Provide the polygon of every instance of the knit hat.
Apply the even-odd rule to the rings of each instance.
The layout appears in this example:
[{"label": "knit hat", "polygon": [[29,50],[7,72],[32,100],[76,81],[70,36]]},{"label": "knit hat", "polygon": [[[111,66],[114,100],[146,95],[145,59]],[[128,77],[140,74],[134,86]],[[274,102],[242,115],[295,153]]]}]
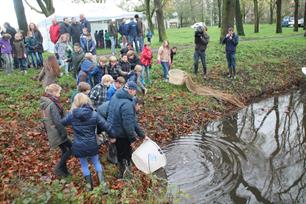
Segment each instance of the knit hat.
[{"label": "knit hat", "polygon": [[137,84],[136,83],[132,81],[128,81],[126,84],[126,87],[129,89],[133,90],[137,90]]}]

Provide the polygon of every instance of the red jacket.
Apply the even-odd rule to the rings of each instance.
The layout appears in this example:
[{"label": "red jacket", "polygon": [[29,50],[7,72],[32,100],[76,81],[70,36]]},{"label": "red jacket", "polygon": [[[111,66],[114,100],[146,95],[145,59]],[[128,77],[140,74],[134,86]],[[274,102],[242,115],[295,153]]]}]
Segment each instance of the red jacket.
[{"label": "red jacket", "polygon": [[152,63],[152,58],[153,58],[152,54],[152,50],[150,48],[144,47],[144,48],[141,55],[140,61],[142,65],[147,66],[151,65]]},{"label": "red jacket", "polygon": [[49,31],[51,41],[55,44],[56,44],[60,36],[60,28],[59,24],[54,24],[56,25],[51,25]]}]

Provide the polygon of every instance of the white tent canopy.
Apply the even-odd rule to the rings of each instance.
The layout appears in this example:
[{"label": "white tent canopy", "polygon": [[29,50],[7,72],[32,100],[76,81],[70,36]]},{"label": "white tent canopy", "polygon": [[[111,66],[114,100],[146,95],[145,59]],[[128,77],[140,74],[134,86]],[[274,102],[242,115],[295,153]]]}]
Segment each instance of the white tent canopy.
[{"label": "white tent canopy", "polygon": [[64,17],[69,17],[67,18],[76,17],[78,20],[80,14],[84,14],[86,19],[91,22],[92,34],[93,34],[95,30],[107,29],[107,22],[111,19],[133,18],[135,14],[143,15],[140,13],[134,12],[130,12],[126,11],[119,7],[115,4],[109,1],[103,4],[97,3],[77,4],[61,2],[55,1],[59,3],[54,5],[55,9],[55,13],[51,16],[50,16],[43,20],[38,23],[38,26],[42,34],[44,39],[43,44],[45,50],[52,52],[54,51],[54,46],[50,39],[49,33],[49,29],[52,23],[52,19],[55,18],[59,21],[62,21]]}]

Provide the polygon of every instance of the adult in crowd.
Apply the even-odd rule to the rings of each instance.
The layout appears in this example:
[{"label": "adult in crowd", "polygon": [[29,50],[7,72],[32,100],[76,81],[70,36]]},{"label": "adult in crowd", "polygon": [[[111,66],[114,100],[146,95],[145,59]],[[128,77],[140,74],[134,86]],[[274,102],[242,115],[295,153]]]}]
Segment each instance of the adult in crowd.
[{"label": "adult in crowd", "polygon": [[110,101],[108,108],[109,113],[108,114],[107,123],[111,124],[111,128],[114,132],[113,136],[110,136],[110,142],[115,144],[117,149],[117,153],[119,173],[118,177],[122,178],[130,174],[130,170],[132,149],[131,144],[139,138],[144,138],[145,136],[143,131],[138,124],[136,118],[136,114],[133,100],[137,92],[137,84],[131,81],[125,85],[125,87],[117,91]]},{"label": "adult in crowd", "polygon": [[80,14],[80,21],[81,29],[86,28],[87,28],[88,32],[91,33],[91,25],[89,21],[84,17],[84,14]]},{"label": "adult in crowd", "polygon": [[28,29],[32,34],[35,39],[38,40],[39,44],[36,51],[37,51],[40,63],[39,67],[40,66],[43,67],[43,56],[42,54],[44,50],[43,45],[43,37],[41,33],[37,27],[34,23],[30,23],[29,25],[29,29]]},{"label": "adult in crowd", "polygon": [[83,28],[83,33],[80,38],[80,44],[82,48],[85,53],[90,53],[95,56],[96,54],[96,45],[93,39],[92,38],[91,34],[88,32],[87,28]]},{"label": "adult in crowd", "polygon": [[118,32],[115,19],[112,19],[108,27],[109,37],[110,35],[111,47],[112,55],[115,55],[116,37],[117,39]]},{"label": "adult in crowd", "polygon": [[129,43],[133,43],[131,44],[135,43],[135,47],[137,53],[139,49],[138,48],[137,37],[138,35],[137,24],[132,17],[130,21],[128,24],[128,39]]},{"label": "adult in crowd", "polygon": [[142,20],[140,19],[138,14],[136,14],[135,17],[135,19],[137,23],[137,34],[138,32],[137,40],[139,44],[139,52],[142,52],[144,44],[144,26]]},{"label": "adult in crowd", "polygon": [[123,18],[121,23],[119,27],[119,31],[118,31],[122,37],[122,48],[125,48],[127,44],[128,40],[127,41],[128,33],[128,24],[126,23],[126,19]]},{"label": "adult in crowd", "polygon": [[78,72],[80,67],[80,63],[81,63],[85,55],[85,54],[79,43],[75,43],[73,46],[73,48],[74,52],[72,53],[71,60],[70,60],[72,65],[73,73],[73,77],[76,78],[77,78]]},{"label": "adult in crowd", "polygon": [[107,193],[107,188],[106,186],[103,168],[99,159],[99,148],[96,137],[96,128],[97,126],[102,130],[106,131],[109,135],[113,136],[110,126],[106,123],[105,119],[95,112],[91,106],[91,102],[88,96],[82,93],[78,93],[74,98],[72,109],[68,114],[62,121],[62,124],[65,126],[71,125],[73,130],[73,137],[72,149],[73,155],[79,158],[81,164],[82,172],[86,182],[86,187],[87,191],[91,191],[93,188],[93,184],[91,175],[90,171],[88,167],[88,159],[90,159],[93,164],[97,174],[100,185],[104,188],[104,192]]},{"label": "adult in crowd", "polygon": [[229,72],[228,76],[229,78],[234,77],[232,78],[236,79],[236,60],[235,56],[236,50],[237,44],[238,46],[239,39],[238,35],[235,33],[234,32],[233,28],[229,27],[228,32],[222,41],[222,44],[225,44],[226,57],[228,65]]},{"label": "adult in crowd", "polygon": [[80,36],[82,32],[81,26],[79,22],[77,22],[75,17],[72,17],[71,20],[70,31],[70,35],[72,40],[73,46],[76,43],[80,43]]},{"label": "adult in crowd", "polygon": [[53,44],[56,44],[60,36],[60,26],[55,17],[53,20],[52,18],[52,24],[49,29],[49,32],[50,38]]},{"label": "adult in crowd", "polygon": [[16,29],[11,26],[8,22],[5,22],[4,25],[5,33],[7,33],[11,35],[10,42],[11,46],[13,46],[13,41],[16,33]]},{"label": "adult in crowd", "polygon": [[60,35],[68,33],[70,36],[70,25],[69,18],[65,17],[64,16],[63,21],[60,25]]},{"label": "adult in crowd", "polygon": [[207,27],[205,26],[199,26],[195,32],[195,36],[194,41],[195,45],[194,60],[194,74],[197,75],[198,73],[198,62],[200,57],[202,63],[203,69],[203,79],[206,79],[207,68],[206,65],[206,54],[205,52],[209,41],[209,37],[207,33]]}]

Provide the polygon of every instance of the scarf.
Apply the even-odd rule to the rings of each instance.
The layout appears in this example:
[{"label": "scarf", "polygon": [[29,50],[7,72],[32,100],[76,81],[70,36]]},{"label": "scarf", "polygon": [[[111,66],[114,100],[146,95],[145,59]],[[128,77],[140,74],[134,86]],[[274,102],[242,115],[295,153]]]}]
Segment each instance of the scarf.
[{"label": "scarf", "polygon": [[48,94],[45,96],[51,100],[51,101],[55,103],[55,104],[59,110],[60,115],[63,117],[64,113],[64,110],[62,104],[60,102],[59,97],[54,96],[52,95]]}]

